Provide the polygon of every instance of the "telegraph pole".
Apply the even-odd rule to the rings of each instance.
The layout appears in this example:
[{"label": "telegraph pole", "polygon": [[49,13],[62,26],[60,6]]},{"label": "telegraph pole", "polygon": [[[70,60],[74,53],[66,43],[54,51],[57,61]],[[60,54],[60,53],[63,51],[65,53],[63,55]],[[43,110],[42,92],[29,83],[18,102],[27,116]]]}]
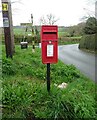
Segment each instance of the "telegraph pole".
[{"label": "telegraph pole", "polygon": [[2,11],[3,21],[4,33],[5,41],[6,55],[7,59],[8,57],[12,58],[15,51],[14,50],[14,39],[13,28],[12,19],[11,4],[10,0],[1,0],[2,4]]},{"label": "telegraph pole", "polygon": [[35,52],[35,44],[34,40],[35,38],[34,34],[33,21],[33,15],[31,13],[31,17],[32,29],[32,39],[33,37],[32,46],[32,52]]},{"label": "telegraph pole", "polygon": [[95,16],[97,20],[97,0],[95,3]]}]

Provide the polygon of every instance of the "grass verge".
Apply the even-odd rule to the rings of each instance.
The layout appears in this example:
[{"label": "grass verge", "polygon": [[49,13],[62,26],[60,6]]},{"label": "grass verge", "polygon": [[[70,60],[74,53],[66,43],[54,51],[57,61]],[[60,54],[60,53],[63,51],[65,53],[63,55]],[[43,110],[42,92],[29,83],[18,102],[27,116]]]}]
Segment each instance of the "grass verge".
[{"label": "grass verge", "polygon": [[[28,49],[20,49],[20,46],[16,46],[16,52],[13,58],[14,59],[6,59],[5,56],[5,51],[3,47],[2,68],[2,102],[3,106],[2,109],[3,115],[3,119],[7,118],[12,119],[10,118],[35,119],[42,119],[40,118],[49,119],[61,119],[65,120],[74,119],[82,119],[86,118],[91,119],[95,119],[97,118],[97,114],[96,110],[97,110],[96,102],[97,98],[95,96],[96,93],[95,88],[95,83],[84,76],[72,65],[66,65],[59,61],[58,64],[52,64],[51,67],[51,89],[50,93],[47,92],[46,85],[46,65],[42,64],[41,59],[41,53],[39,48],[36,49],[34,54],[33,54],[30,46]],[[68,85],[66,89],[61,89],[57,87],[61,83],[65,81]]]}]

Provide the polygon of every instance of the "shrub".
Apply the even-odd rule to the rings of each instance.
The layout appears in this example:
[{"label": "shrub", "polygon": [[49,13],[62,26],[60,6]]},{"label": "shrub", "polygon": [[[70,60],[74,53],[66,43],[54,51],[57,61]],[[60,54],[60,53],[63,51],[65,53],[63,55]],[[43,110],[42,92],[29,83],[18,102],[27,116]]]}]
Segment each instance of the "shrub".
[{"label": "shrub", "polygon": [[86,49],[90,50],[95,51],[97,50],[97,43],[96,45],[97,41],[96,37],[97,39],[97,34],[93,34],[91,35],[84,35],[81,40],[79,44],[79,48],[82,49]]}]

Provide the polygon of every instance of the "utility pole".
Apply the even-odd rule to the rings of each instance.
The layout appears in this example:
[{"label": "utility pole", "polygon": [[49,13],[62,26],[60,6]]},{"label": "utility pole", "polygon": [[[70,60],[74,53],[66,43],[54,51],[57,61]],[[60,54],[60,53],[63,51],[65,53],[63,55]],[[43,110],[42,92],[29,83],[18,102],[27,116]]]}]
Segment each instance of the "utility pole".
[{"label": "utility pole", "polygon": [[2,4],[2,11],[3,21],[4,33],[5,41],[6,55],[7,59],[8,57],[12,58],[15,51],[14,50],[14,37],[13,28],[12,19],[11,4],[10,0],[1,0]]},{"label": "utility pole", "polygon": [[33,37],[32,46],[32,52],[35,52],[35,44],[34,40],[35,38],[34,34],[33,21],[33,15],[31,13],[31,17],[32,29],[32,39]]},{"label": "utility pole", "polygon": [[95,16],[97,20],[97,0],[95,3]]}]

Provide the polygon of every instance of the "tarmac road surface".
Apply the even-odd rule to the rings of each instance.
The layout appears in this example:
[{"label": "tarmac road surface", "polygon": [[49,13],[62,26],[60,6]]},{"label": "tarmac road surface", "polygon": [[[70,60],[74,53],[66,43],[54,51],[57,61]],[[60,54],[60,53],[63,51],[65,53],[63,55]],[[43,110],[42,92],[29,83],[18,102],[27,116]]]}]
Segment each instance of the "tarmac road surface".
[{"label": "tarmac road surface", "polygon": [[95,61],[97,61],[97,55],[96,55],[92,53],[85,52],[81,50],[78,49],[78,44],[74,44],[70,45],[65,45],[59,46],[58,51],[58,56],[60,60],[67,64],[72,64],[76,66],[76,68],[77,68],[85,75],[89,78],[95,81],[96,81],[96,77],[97,78],[96,76],[95,78],[97,65]]}]

